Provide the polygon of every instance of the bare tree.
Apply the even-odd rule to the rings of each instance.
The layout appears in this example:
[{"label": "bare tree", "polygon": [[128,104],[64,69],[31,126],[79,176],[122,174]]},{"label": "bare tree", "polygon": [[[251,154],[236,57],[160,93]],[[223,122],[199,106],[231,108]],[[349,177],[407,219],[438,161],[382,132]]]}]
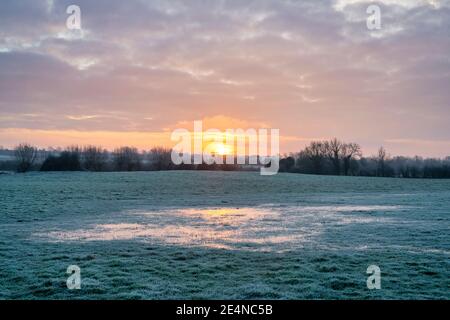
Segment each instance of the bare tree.
[{"label": "bare tree", "polygon": [[344,163],[344,174],[348,176],[350,168],[351,160],[357,157],[362,157],[361,146],[355,143],[349,143],[347,144],[343,144],[342,149],[342,156]]},{"label": "bare tree", "polygon": [[326,147],[324,143],[319,141],[314,141],[310,143],[310,145],[306,147],[303,153],[311,161],[313,165],[313,169],[315,174],[320,174],[322,171],[323,162],[324,162],[326,154]]},{"label": "bare tree", "polygon": [[120,147],[122,148],[115,149],[113,153],[115,169],[121,171],[132,171],[139,170],[141,166],[140,156],[137,148],[127,147]]},{"label": "bare tree", "polygon": [[171,168],[172,166],[171,154],[172,150],[162,147],[156,147],[151,149],[149,155],[149,159],[151,166],[153,170],[167,170]]},{"label": "bare tree", "polygon": [[341,154],[344,144],[336,138],[335,138],[330,141],[325,142],[325,151],[326,155],[331,162],[332,162],[334,170],[334,174],[339,175],[340,175],[341,169]]},{"label": "bare tree", "polygon": [[387,154],[385,148],[382,146],[381,146],[378,151],[377,162],[378,163],[377,174],[379,176],[385,176],[385,162],[387,158]]},{"label": "bare tree", "polygon": [[63,151],[65,151],[72,154],[80,156],[80,155],[82,152],[82,148],[80,146],[76,145],[72,145],[68,147]]},{"label": "bare tree", "polygon": [[106,164],[107,160],[107,151],[103,149],[101,148],[103,147],[91,146],[85,146],[82,153],[83,157],[83,165],[86,170],[93,171],[102,171],[104,168]]},{"label": "bare tree", "polygon": [[31,167],[35,161],[37,156],[37,148],[28,144],[24,143],[16,147],[14,153],[17,163],[17,171],[22,173],[28,171]]}]

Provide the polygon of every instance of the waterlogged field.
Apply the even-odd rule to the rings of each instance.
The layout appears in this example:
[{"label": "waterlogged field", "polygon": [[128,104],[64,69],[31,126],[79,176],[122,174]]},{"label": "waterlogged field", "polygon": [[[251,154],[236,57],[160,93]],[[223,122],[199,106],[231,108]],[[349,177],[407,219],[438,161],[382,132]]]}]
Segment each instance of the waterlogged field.
[{"label": "waterlogged field", "polygon": [[[311,176],[290,174],[263,177],[256,173],[220,172],[172,172],[139,173],[38,173],[0,176],[0,298],[25,299],[273,299],[450,299],[450,181]],[[69,290],[66,285],[68,265],[78,265],[81,269],[81,290]],[[381,290],[368,290],[366,269],[371,264],[381,268]]]}]

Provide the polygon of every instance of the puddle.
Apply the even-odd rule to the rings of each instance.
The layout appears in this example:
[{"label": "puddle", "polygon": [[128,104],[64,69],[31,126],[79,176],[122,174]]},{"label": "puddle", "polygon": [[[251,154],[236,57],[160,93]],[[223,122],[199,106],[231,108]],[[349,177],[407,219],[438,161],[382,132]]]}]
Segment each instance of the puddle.
[{"label": "puddle", "polygon": [[[132,240],[188,246],[199,246],[212,248],[285,251],[294,247],[298,248],[315,239],[327,228],[348,224],[382,222],[388,222],[392,219],[388,217],[373,217],[365,215],[364,212],[383,212],[396,210],[401,207],[385,206],[343,206],[287,207],[266,206],[262,207],[226,208],[193,208],[153,211],[140,211],[126,212],[114,218],[117,223],[94,223],[90,221],[84,221],[84,227],[73,230],[61,230],[35,234],[39,238],[45,238],[51,241],[99,241]],[[352,211],[356,214],[347,214]]]}]

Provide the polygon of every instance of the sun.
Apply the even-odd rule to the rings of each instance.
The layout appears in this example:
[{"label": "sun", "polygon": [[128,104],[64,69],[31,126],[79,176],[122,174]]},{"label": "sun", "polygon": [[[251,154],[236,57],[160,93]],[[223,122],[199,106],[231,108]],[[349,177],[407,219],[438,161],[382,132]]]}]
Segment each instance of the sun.
[{"label": "sun", "polygon": [[231,146],[223,144],[224,143],[215,143],[211,145],[212,154],[213,153],[219,155],[228,155],[233,153],[233,149]]}]

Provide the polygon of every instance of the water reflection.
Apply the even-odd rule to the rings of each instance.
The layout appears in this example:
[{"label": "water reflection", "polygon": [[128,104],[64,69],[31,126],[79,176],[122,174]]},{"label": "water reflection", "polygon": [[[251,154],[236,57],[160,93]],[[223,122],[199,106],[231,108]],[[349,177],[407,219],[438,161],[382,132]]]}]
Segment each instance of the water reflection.
[{"label": "water reflection", "polygon": [[347,206],[287,207],[264,206],[260,207],[230,208],[193,208],[153,211],[137,211],[124,213],[115,219],[116,223],[94,223],[85,220],[85,225],[75,230],[61,230],[37,234],[40,238],[44,237],[51,241],[97,241],[134,240],[158,243],[228,249],[243,249],[264,251],[269,250],[282,251],[300,247],[317,238],[325,229],[340,225],[360,223],[389,222],[393,218],[367,215],[366,212],[385,212],[397,210],[401,207],[385,206]]}]

